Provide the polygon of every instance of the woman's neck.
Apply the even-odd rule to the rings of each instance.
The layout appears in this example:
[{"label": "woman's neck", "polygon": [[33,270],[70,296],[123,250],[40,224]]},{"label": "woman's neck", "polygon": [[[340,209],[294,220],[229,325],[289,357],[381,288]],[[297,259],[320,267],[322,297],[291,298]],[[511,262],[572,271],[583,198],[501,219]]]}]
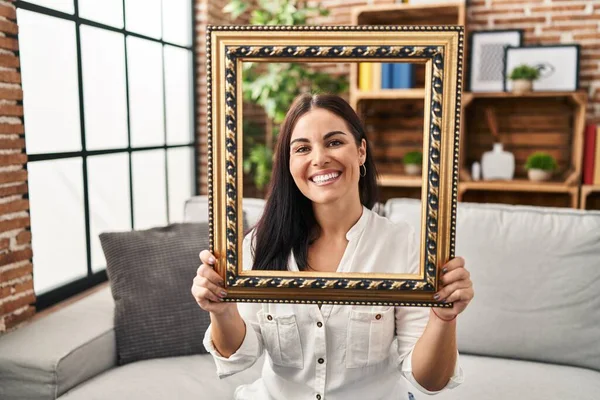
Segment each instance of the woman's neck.
[{"label": "woman's neck", "polygon": [[320,230],[320,238],[345,238],[346,233],[355,225],[362,215],[363,207],[360,201],[353,201],[346,204],[333,203],[329,204],[319,204],[313,203],[313,211]]}]

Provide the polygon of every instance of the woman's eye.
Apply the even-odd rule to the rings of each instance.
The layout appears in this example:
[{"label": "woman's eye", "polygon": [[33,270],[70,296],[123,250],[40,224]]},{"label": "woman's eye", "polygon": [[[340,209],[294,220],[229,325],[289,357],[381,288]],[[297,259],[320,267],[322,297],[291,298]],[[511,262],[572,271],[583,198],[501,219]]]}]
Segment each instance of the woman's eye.
[{"label": "woman's eye", "polygon": [[295,151],[295,153],[302,153],[308,150],[309,149],[305,146],[300,146],[302,147],[298,147]]},{"label": "woman's eye", "polygon": [[337,146],[342,144],[342,142],[338,140],[331,140],[333,141],[329,142],[329,145]]}]

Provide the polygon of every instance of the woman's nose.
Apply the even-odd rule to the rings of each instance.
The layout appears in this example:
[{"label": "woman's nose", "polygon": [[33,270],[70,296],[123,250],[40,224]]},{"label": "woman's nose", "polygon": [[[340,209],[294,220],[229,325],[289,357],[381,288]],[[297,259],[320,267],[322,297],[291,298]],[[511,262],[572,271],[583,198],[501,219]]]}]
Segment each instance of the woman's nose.
[{"label": "woman's nose", "polygon": [[329,162],[329,157],[328,153],[326,149],[317,147],[318,148],[314,148],[312,153],[313,157],[313,164],[314,166],[318,166],[323,165]]}]

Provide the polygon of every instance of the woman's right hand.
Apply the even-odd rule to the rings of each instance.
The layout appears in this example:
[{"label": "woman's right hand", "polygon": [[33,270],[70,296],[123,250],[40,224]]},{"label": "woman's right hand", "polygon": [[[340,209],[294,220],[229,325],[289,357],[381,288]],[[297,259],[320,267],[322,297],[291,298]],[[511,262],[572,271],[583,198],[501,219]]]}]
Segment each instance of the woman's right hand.
[{"label": "woman's right hand", "polygon": [[191,292],[199,306],[206,311],[219,315],[232,310],[236,305],[235,303],[223,302],[222,298],[225,298],[227,294],[224,288],[224,284],[223,280],[220,276],[213,268],[216,261],[215,257],[207,250],[203,250],[199,255],[202,263],[198,269],[197,274],[193,281]]}]

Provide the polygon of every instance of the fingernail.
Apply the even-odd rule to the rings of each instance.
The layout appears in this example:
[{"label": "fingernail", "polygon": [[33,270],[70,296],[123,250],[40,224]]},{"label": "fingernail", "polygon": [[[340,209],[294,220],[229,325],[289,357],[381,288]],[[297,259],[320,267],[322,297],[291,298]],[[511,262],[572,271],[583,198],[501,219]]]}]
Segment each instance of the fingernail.
[{"label": "fingernail", "polygon": [[226,297],[227,296],[227,292],[223,291],[221,291],[220,294],[222,297]]},{"label": "fingernail", "polygon": [[440,299],[440,295],[438,294],[436,294],[432,297],[437,301]]},{"label": "fingernail", "polygon": [[447,268],[443,268],[442,271],[444,274],[447,272]]},{"label": "fingernail", "polygon": [[224,281],[220,281],[218,284],[219,286],[224,287]]},{"label": "fingernail", "polygon": [[215,258],[211,256],[210,258],[209,256],[209,260],[208,260],[210,264],[214,264],[216,260],[215,259]]}]

